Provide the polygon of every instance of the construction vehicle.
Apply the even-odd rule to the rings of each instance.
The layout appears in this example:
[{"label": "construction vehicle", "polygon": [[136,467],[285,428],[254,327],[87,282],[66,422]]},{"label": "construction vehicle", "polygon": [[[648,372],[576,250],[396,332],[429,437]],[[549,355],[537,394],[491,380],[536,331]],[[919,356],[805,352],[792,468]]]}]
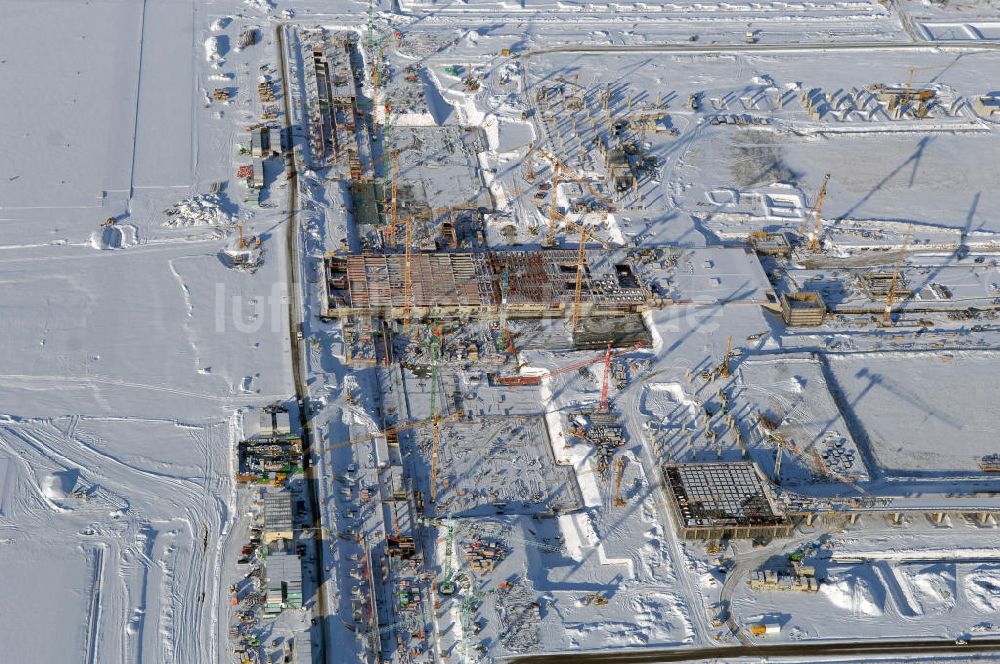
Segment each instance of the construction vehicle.
[{"label": "construction vehicle", "polygon": [[[909,68],[907,82],[904,94],[902,100],[903,105],[908,104],[914,96],[912,88],[914,73],[918,71],[922,71],[940,69],[940,66],[927,66],[925,67],[913,67]],[[922,90],[915,95],[920,102],[925,102],[933,98],[934,94],[932,90]]]},{"label": "construction vehicle", "polygon": [[900,269],[907,249],[912,237],[912,223],[908,228],[907,232],[895,265],[894,270],[887,293],[885,308],[883,313],[882,322],[882,326],[891,326],[892,322],[891,318],[892,308],[895,302],[899,280]]},{"label": "construction vehicle", "polygon": [[758,623],[750,625],[750,631],[753,636],[765,636],[780,633],[780,625],[776,623]]},{"label": "construction vehicle", "polygon": [[608,604],[608,599],[597,593],[588,593],[579,600],[585,605],[589,605],[593,604],[601,606]]}]

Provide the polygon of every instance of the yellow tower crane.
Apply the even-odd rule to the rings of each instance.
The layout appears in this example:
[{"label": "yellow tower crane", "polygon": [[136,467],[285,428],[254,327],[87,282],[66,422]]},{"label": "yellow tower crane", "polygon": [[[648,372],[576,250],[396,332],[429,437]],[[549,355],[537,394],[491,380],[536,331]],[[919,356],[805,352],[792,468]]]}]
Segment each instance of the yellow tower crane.
[{"label": "yellow tower crane", "polygon": [[574,291],[574,298],[572,312],[572,331],[574,335],[578,327],[582,297],[582,289],[583,279],[586,267],[586,244],[588,237],[594,239],[606,249],[610,249],[610,245],[591,233],[590,229],[582,225],[571,222],[567,222],[567,228],[578,230],[580,234],[578,249],[577,264],[577,268]]},{"label": "yellow tower crane", "polygon": [[410,324],[410,312],[412,296],[412,286],[411,282],[412,268],[412,227],[413,223],[412,216],[408,214],[405,218],[405,228],[404,239],[405,243],[404,252],[404,265],[403,324],[404,330],[409,330]]},{"label": "yellow tower crane", "polygon": [[391,224],[397,224],[397,203],[398,169],[398,150],[393,149],[391,153],[392,163],[391,197]]},{"label": "yellow tower crane", "polygon": [[887,294],[885,307],[882,321],[883,325],[892,325],[891,317],[892,308],[895,301],[900,271],[904,257],[912,236],[912,223],[908,229],[898,257],[895,266]]},{"label": "yellow tower crane", "polygon": [[616,473],[613,497],[612,501],[614,506],[619,507],[625,506],[626,502],[621,493],[621,487],[625,465],[625,461],[623,457],[618,457],[616,464]]},{"label": "yellow tower crane", "polygon": [[812,251],[819,251],[820,247],[820,237],[822,226],[822,217],[827,191],[827,186],[830,179],[830,174],[826,174],[824,178],[815,201],[811,207],[807,212],[800,230],[800,234],[804,236],[809,232],[809,249]]}]

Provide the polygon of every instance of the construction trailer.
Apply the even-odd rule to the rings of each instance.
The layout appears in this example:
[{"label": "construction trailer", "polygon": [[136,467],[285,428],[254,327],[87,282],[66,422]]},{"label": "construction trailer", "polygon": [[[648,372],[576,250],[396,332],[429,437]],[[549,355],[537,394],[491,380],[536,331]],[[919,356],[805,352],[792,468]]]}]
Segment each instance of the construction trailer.
[{"label": "construction trailer", "polygon": [[254,159],[258,159],[264,157],[264,136],[263,134],[265,130],[262,128],[258,128],[251,131],[251,155]]},{"label": "construction trailer", "polygon": [[302,608],[303,599],[301,563],[299,557],[285,552],[277,552],[268,555],[264,564],[264,573],[266,580],[265,607],[265,613],[278,613],[285,608]]},{"label": "construction trailer", "polygon": [[283,153],[282,142],[282,132],[281,127],[273,126],[268,128],[267,147],[267,151],[274,156],[279,156]]},{"label": "construction trailer", "polygon": [[997,120],[1000,119],[1000,94],[989,94],[981,96],[974,97],[971,103],[973,110],[980,116],[987,119]]},{"label": "construction trailer", "polygon": [[823,323],[827,310],[824,302],[819,293],[808,291],[782,294],[780,300],[783,319],[788,326],[818,326]]},{"label": "construction trailer", "polygon": [[299,436],[292,431],[290,414],[287,409],[278,405],[273,405],[262,409],[258,412],[257,417],[247,417],[244,422],[244,432],[246,440],[255,442],[276,441],[286,441],[299,440]]},{"label": "construction trailer", "polygon": [[261,158],[254,157],[252,164],[252,172],[249,184],[251,189],[262,189],[265,184],[265,178],[263,162]]},{"label": "construction trailer", "polygon": [[780,508],[770,492],[768,483],[759,467],[752,462],[703,463],[670,464],[663,468],[670,505],[682,538],[702,540],[737,539],[752,539],[760,537],[783,538],[790,536],[794,523]]},{"label": "construction trailer", "polygon": [[263,497],[263,528],[262,539],[265,544],[280,540],[293,540],[292,494],[286,490],[265,490]]},{"label": "construction trailer", "polygon": [[747,582],[751,589],[757,591],[783,591],[806,592],[817,592],[822,583],[812,575],[798,574],[779,570],[761,569],[753,572]]}]

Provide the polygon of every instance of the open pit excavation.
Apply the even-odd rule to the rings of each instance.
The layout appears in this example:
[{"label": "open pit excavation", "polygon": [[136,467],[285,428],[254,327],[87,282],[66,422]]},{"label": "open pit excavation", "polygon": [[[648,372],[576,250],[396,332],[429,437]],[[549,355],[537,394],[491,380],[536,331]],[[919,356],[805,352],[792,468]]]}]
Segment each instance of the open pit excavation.
[{"label": "open pit excavation", "polygon": [[1000,420],[995,387],[1000,364],[1000,26],[996,0],[595,3],[570,0],[6,0],[0,4],[0,81],[10,93],[0,105],[0,329],[0,610],[5,662],[377,664],[693,661],[1000,661]]}]

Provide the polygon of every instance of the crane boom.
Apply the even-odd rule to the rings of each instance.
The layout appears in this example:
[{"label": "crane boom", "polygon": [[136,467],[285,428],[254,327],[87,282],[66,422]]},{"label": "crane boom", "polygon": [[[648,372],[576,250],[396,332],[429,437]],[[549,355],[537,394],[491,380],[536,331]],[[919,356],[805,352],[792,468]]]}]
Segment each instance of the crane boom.
[{"label": "crane boom", "polygon": [[549,225],[545,240],[547,246],[555,245],[558,222],[562,216],[558,209],[558,190],[560,175],[560,164],[556,163],[553,168],[553,174],[551,194],[549,209]]},{"label": "crane boom", "polygon": [[809,242],[809,249],[817,252],[820,248],[819,237],[820,239],[823,209],[827,193],[827,186],[830,179],[830,174],[826,174],[824,178],[815,201],[807,213],[804,220],[800,231],[803,235],[808,232],[810,233]]},{"label": "crane boom", "polygon": [[438,361],[440,353],[440,341],[441,327],[435,327],[430,341],[432,366],[431,383],[431,416],[433,424],[433,436],[431,460],[430,493],[431,502],[435,502],[437,491],[437,474],[439,459],[439,447],[440,437],[439,414],[437,408]]},{"label": "crane boom", "polygon": [[410,325],[410,311],[412,295],[412,285],[411,281],[412,265],[412,219],[410,215],[406,215],[404,239],[405,243],[404,273],[403,314],[403,324],[404,330],[408,330]]},{"label": "crane boom", "polygon": [[[597,357],[589,359],[554,369],[538,375],[520,376],[494,376],[494,382],[501,385],[539,385],[543,379],[558,375],[567,372],[583,368],[605,360],[607,356],[603,354]],[[641,348],[643,344],[640,342],[634,345],[610,354],[614,357],[632,352]]]},{"label": "crane boom", "polygon": [[397,203],[398,169],[398,150],[393,149],[391,153],[392,163],[391,197],[391,224],[397,224]]},{"label": "crane boom", "polygon": [[606,354],[604,360],[604,371],[601,395],[601,410],[606,412],[608,403],[609,380],[611,361],[611,345],[608,343]]},{"label": "crane boom", "polygon": [[[394,434],[411,429],[424,426],[433,422],[435,418],[432,417],[424,419],[410,422],[378,432],[368,434],[330,445],[325,446],[326,449],[337,449],[347,447],[364,443],[380,437]],[[438,418],[439,422],[444,423],[456,420],[462,415],[460,413],[443,418]]]},{"label": "crane boom", "polygon": [[578,254],[573,306],[572,317],[572,334],[575,335],[577,330],[580,316],[580,307],[582,295],[582,286],[585,269],[585,256],[586,240],[588,233],[584,227],[581,227]]},{"label": "crane boom", "polygon": [[908,228],[906,236],[897,259],[887,295],[885,308],[882,321],[885,326],[891,324],[891,314],[896,295],[896,292],[900,270],[907,249],[912,236],[912,224]]},{"label": "crane boom", "polygon": [[624,469],[625,467],[625,461],[623,457],[619,457],[616,463],[616,475],[615,480],[614,493],[612,501],[614,506],[621,507],[627,503],[621,495],[621,487]]}]

